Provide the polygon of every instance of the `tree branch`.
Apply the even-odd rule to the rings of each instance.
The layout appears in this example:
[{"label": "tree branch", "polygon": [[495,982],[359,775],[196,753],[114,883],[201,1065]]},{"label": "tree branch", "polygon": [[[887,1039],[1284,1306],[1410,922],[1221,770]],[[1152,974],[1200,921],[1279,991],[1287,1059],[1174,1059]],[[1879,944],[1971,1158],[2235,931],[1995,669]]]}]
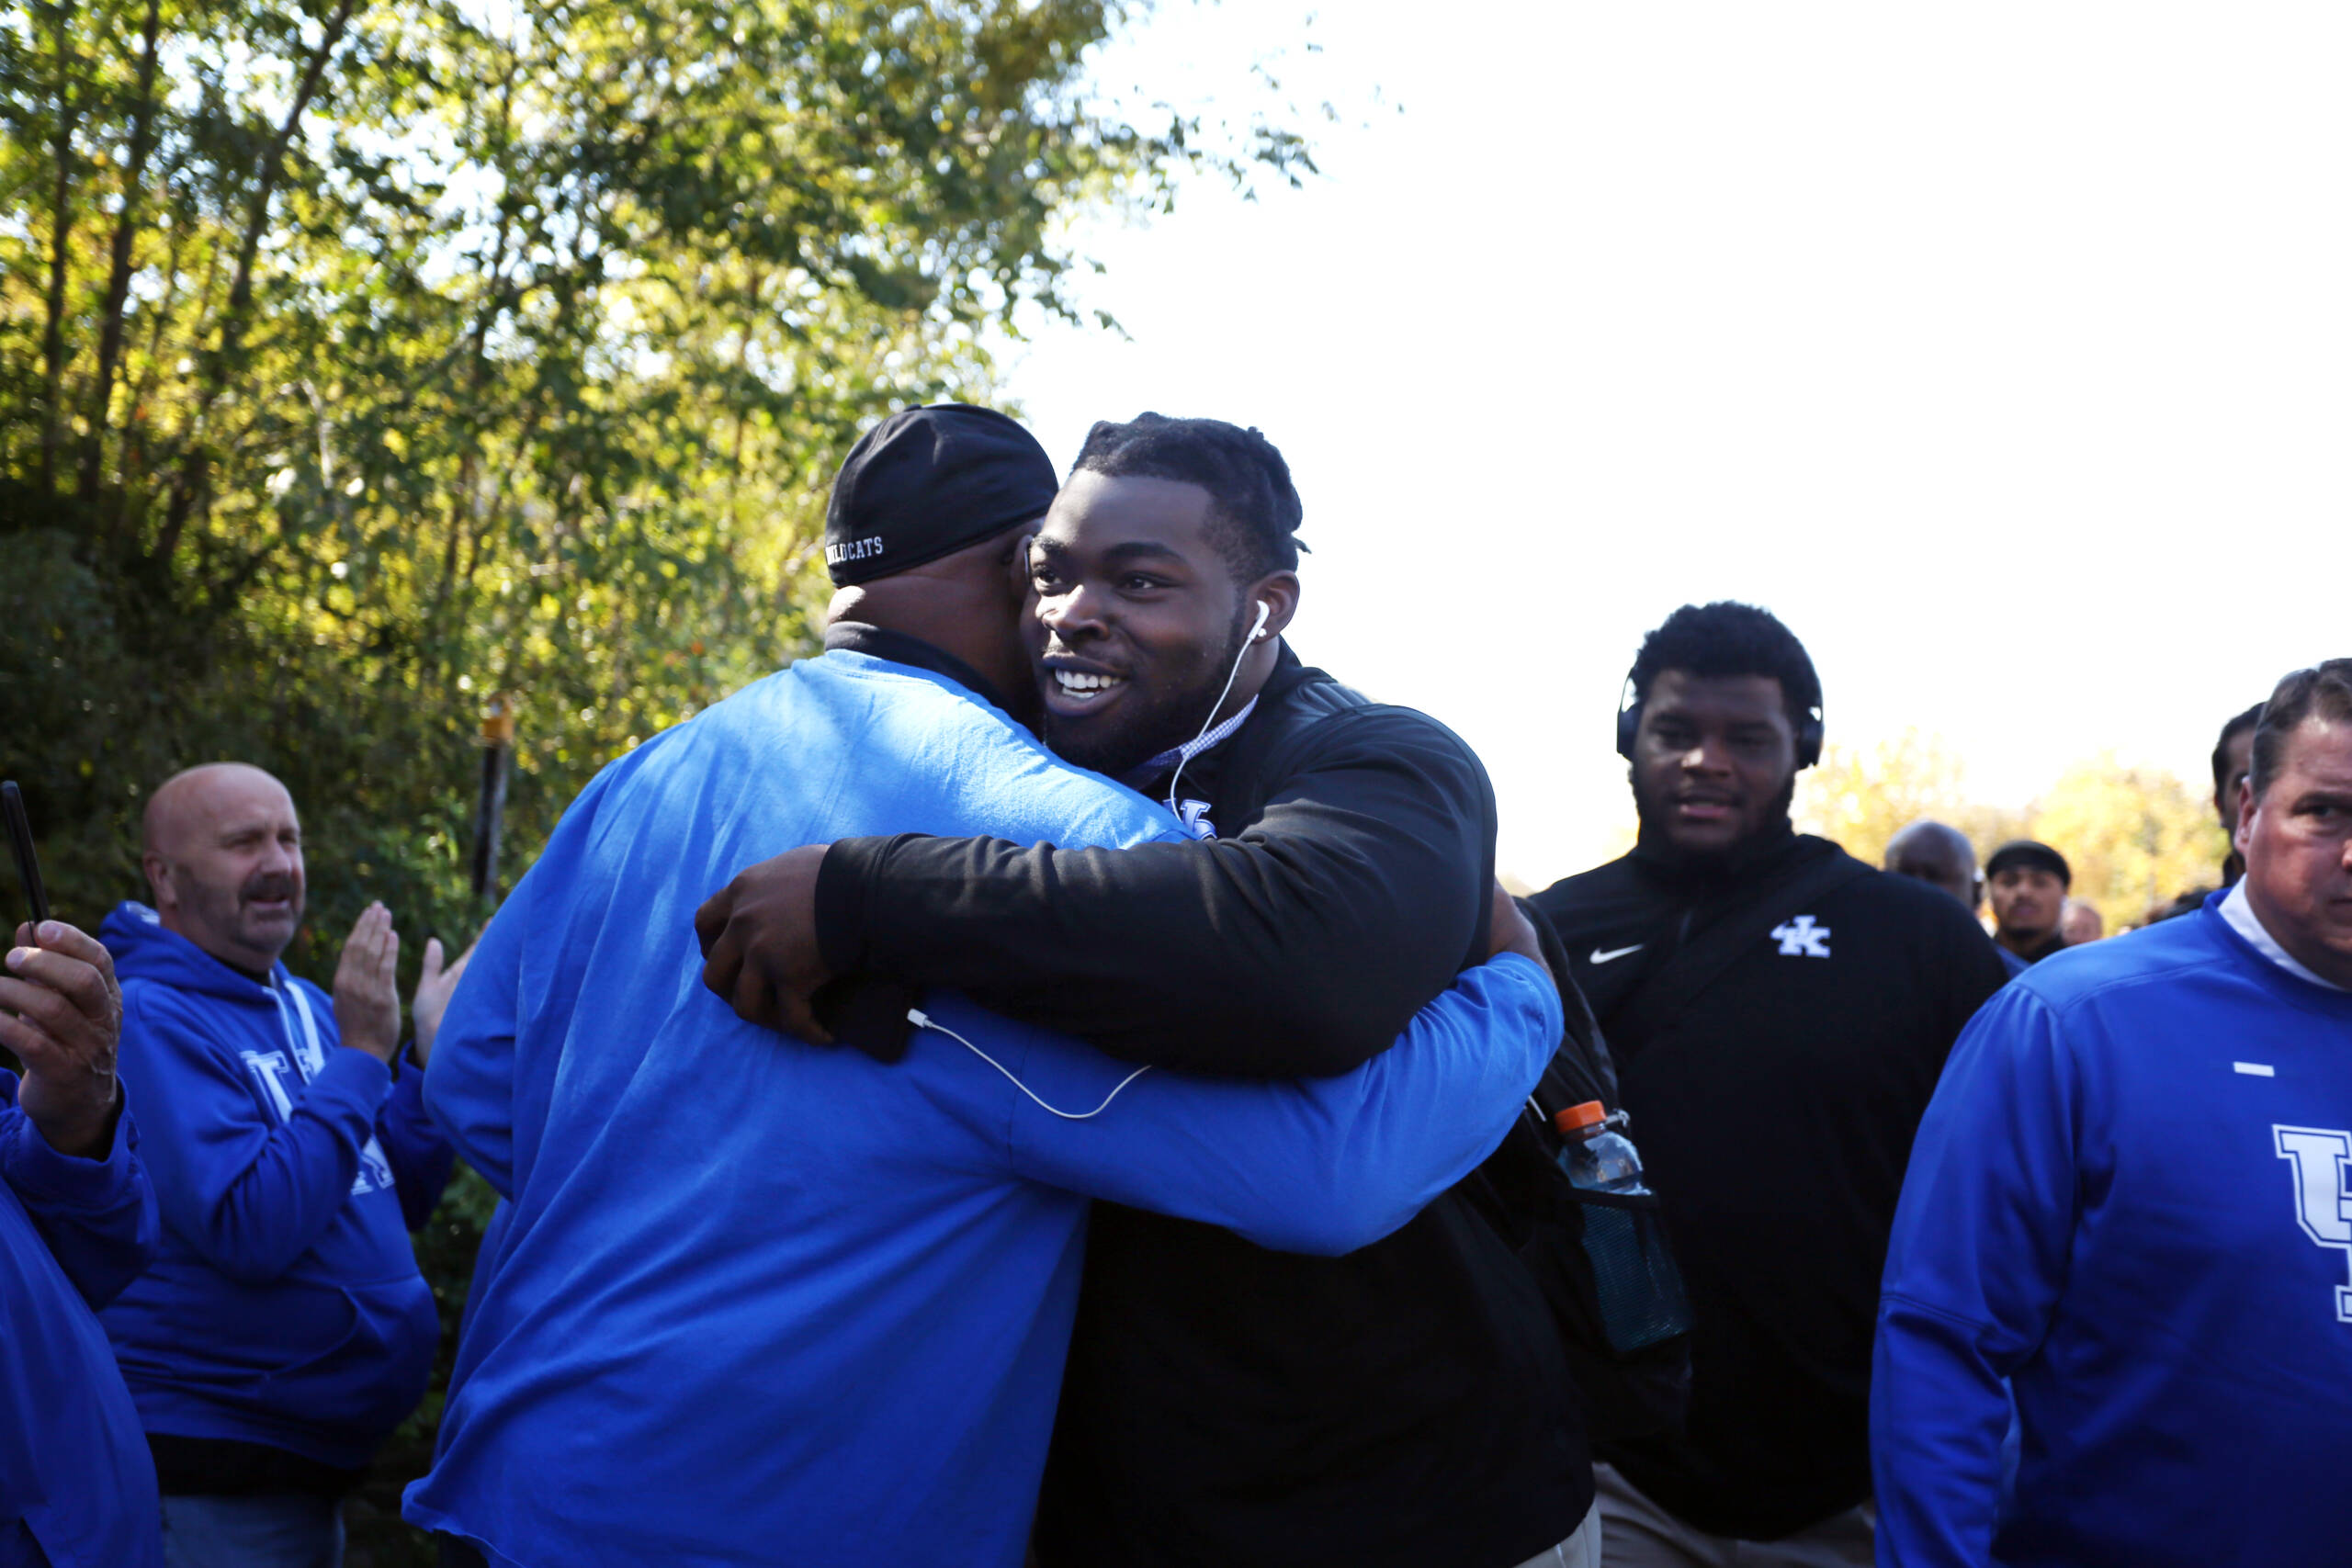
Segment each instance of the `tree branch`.
[{"label": "tree branch", "polygon": [[100,482],[103,444],[111,425],[111,400],[123,342],[138,209],[148,160],[153,145],[154,85],[159,54],[160,0],[147,0],[128,163],[123,180],[122,204],[113,233],[108,282],[102,310],[103,321],[95,386],[88,417],[89,430],[83,444],[77,490],[85,508],[96,501]]},{"label": "tree branch", "polygon": [[58,451],[63,441],[62,378],[64,361],[63,310],[71,229],[72,142],[79,111],[72,88],[71,25],[74,9],[74,0],[60,0],[53,9],[57,62],[57,115],[54,139],[55,172],[51,212],[51,254],[46,301],[46,321],[42,339],[45,379],[40,488],[45,495],[53,491]]},{"label": "tree branch", "polygon": [[206,491],[209,466],[201,438],[201,423],[241,363],[243,333],[253,301],[253,274],[272,201],[283,171],[286,152],[348,26],[356,0],[341,0],[307,60],[291,104],[260,160],[259,176],[242,236],[237,264],[221,323],[220,344],[206,355],[205,377],[189,425],[191,438],[173,483],[164,523],[149,559],[167,568],[187,518]]}]

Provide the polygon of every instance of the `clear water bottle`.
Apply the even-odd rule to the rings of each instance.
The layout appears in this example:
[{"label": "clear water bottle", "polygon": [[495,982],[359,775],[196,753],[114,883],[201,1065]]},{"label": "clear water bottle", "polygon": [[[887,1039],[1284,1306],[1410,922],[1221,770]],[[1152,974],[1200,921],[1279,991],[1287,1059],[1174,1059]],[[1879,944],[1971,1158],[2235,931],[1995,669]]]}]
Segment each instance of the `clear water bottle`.
[{"label": "clear water bottle", "polygon": [[1586,1190],[1620,1194],[1646,1194],[1640,1160],[1634,1144],[1611,1127],[1611,1119],[1601,1102],[1594,1100],[1558,1111],[1553,1119],[1564,1143],[1557,1160],[1572,1183]]}]

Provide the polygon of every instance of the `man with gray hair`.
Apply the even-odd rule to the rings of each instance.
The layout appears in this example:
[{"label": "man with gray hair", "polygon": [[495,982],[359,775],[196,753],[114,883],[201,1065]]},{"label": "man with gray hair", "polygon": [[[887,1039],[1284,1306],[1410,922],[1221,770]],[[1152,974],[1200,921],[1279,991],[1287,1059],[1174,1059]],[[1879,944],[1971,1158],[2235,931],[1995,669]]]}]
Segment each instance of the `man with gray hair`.
[{"label": "man with gray hair", "polygon": [[1973,914],[1977,913],[1983,899],[1984,885],[1973,845],[1963,833],[1943,823],[1923,818],[1912,822],[1891,837],[1883,854],[1882,870],[1928,883],[1947,893]]},{"label": "man with gray hair", "polygon": [[[2291,673],[2265,705],[2235,820],[2245,875],[2189,916],[2049,957],[1988,1001],[1956,1044],[1915,1143],[1883,1279],[1870,1410],[1882,1564],[1901,1568],[2129,1562],[2139,1568],[2340,1562],[2352,1534],[2352,1209],[2344,1184],[2352,1158],[2352,659]],[[2013,1480],[2003,1481],[2010,1389],[2021,1439]]]},{"label": "man with gray hair", "polygon": [[2105,935],[2104,917],[2096,906],[2083,899],[2070,896],[2064,900],[2061,917],[2060,932],[2068,946],[2077,946],[2102,940]]},{"label": "man with gray hair", "polygon": [[[1955,828],[1923,818],[1897,831],[1889,840],[1883,856],[1882,870],[1925,882],[1949,894],[1973,916],[1980,913],[1985,885],[1972,842]],[[2028,964],[2006,947],[1996,945],[1996,951],[2011,977],[2023,972]]]},{"label": "man with gray hair", "polygon": [[420,1074],[456,968],[445,973],[431,943],[416,999],[416,1043],[401,1051],[391,915],[379,903],[362,914],[341,954],[332,999],[279,962],[302,920],[307,877],[300,820],[286,787],[260,768],[223,762],[178,773],[153,793],[146,811],[144,863],[155,906],[120,905],[101,927],[123,990],[122,1075],[138,1093],[141,1147],[161,1203],[164,1242],[154,1265],[101,1314],[156,1462],[167,1563],[174,1568],[326,1568],[341,1560],[340,1497],[424,1393],[439,1340],[438,1314],[405,1234],[431,1213],[454,1157],[424,1112]]}]

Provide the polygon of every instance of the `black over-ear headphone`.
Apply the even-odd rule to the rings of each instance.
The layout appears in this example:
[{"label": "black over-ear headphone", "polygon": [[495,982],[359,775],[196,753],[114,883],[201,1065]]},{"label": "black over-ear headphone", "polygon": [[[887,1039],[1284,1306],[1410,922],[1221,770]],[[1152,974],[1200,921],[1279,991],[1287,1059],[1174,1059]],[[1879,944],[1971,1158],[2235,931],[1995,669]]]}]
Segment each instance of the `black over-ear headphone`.
[{"label": "black over-ear headphone", "polygon": [[[1616,716],[1615,742],[1617,753],[1629,760],[1633,759],[1644,701],[1635,689],[1630,671],[1621,693],[1621,705]],[[1824,709],[1816,703],[1795,729],[1795,763],[1800,770],[1818,764],[1824,741]]]}]

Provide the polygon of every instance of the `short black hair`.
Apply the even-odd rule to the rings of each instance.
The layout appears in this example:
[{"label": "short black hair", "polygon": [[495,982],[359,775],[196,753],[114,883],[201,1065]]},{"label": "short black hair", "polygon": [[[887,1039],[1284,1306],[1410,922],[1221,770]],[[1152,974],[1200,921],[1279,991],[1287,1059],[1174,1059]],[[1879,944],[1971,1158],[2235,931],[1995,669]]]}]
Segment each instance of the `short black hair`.
[{"label": "short black hair", "polygon": [[1302,505],[1281,452],[1257,430],[1214,419],[1169,417],[1148,412],[1125,423],[1100,421],[1091,427],[1072,468],[1114,477],[1148,478],[1196,484],[1212,498],[1211,520],[1216,545],[1236,576],[1246,584],[1275,572],[1296,570],[1301,546],[1295,536],[1303,517]]},{"label": "short black hair", "polygon": [[1818,675],[1803,644],[1778,618],[1761,607],[1728,601],[1679,607],[1644,638],[1629,677],[1636,701],[1645,701],[1657,674],[1670,669],[1696,677],[1765,676],[1779,681],[1792,725],[1801,728],[1821,707],[1822,696]]},{"label": "short black hair", "polygon": [[2352,723],[2352,659],[2336,659],[2293,672],[2282,679],[2263,707],[2255,733],[2250,780],[2256,800],[2262,798],[2282,765],[2288,737],[2310,718],[2318,717],[2333,723]]},{"label": "short black hair", "polygon": [[2211,758],[2211,773],[2217,796],[2228,784],[2229,750],[2232,742],[2236,737],[2256,728],[2264,711],[2265,704],[2258,702],[2224,723]]}]

